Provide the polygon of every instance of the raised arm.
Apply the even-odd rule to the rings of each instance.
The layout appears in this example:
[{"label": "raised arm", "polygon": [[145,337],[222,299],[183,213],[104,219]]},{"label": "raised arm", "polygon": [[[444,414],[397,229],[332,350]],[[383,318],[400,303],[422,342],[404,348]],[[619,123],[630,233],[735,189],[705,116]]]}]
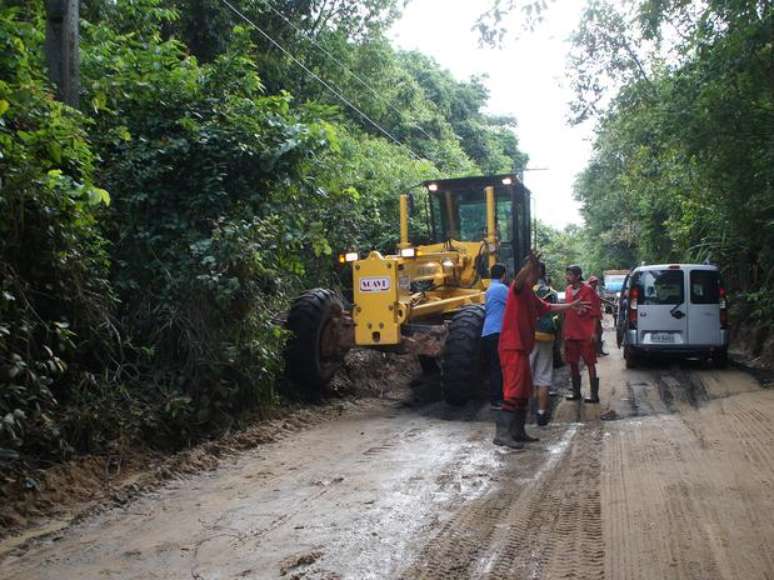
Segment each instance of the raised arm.
[{"label": "raised arm", "polygon": [[548,310],[552,312],[560,312],[565,311],[571,309],[575,309],[578,313],[582,313],[586,311],[591,308],[591,302],[583,301],[579,298],[571,303],[555,304],[548,304]]}]

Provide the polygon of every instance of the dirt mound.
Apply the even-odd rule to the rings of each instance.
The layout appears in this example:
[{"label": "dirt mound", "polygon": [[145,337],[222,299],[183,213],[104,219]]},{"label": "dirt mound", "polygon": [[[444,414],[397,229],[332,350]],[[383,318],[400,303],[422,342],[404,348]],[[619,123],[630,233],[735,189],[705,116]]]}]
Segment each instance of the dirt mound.
[{"label": "dirt mound", "polygon": [[333,393],[343,396],[370,397],[393,397],[404,395],[407,388],[415,377],[421,373],[421,369],[416,357],[409,355],[400,355],[372,350],[353,350],[348,353],[343,367],[334,378],[328,388]]},{"label": "dirt mound", "polygon": [[[153,489],[168,480],[216,468],[224,458],[256,446],[281,440],[308,427],[336,418],[346,412],[364,411],[383,399],[395,399],[410,395],[409,385],[420,368],[415,358],[371,351],[353,351],[348,356],[345,364],[330,386],[329,398],[324,404],[312,406],[288,405],[263,411],[250,419],[248,428],[170,455],[146,449],[129,449],[113,454],[79,457],[62,464],[34,469],[21,465],[4,473],[0,479],[0,538],[38,526],[47,519],[54,519],[60,522],[56,529],[110,506],[127,503],[139,494]],[[52,531],[49,525],[42,533]],[[27,539],[38,534],[33,531]]]}]

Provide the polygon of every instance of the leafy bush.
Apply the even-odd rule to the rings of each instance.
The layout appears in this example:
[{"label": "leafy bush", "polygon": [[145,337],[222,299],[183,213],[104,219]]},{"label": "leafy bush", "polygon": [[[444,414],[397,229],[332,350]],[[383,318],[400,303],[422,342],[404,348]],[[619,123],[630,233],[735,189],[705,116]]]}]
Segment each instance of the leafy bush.
[{"label": "leafy bush", "polygon": [[19,447],[27,439],[41,447],[67,450],[52,416],[58,401],[66,401],[78,385],[94,381],[93,374],[106,362],[113,341],[110,309],[115,299],[108,281],[109,265],[106,243],[98,228],[98,209],[111,201],[107,192],[93,185],[94,156],[87,142],[84,116],[53,100],[44,79],[38,53],[43,39],[35,22],[22,21],[16,9],[0,9],[0,220],[0,447]]},{"label": "leafy bush", "polygon": [[[256,48],[251,30],[230,26],[230,13],[200,3],[154,0],[92,0],[81,4],[81,112],[54,102],[42,61],[43,1],[0,10],[0,433],[0,458],[9,456],[8,448],[47,458],[143,441],[173,448],[229,427],[246,408],[276,403],[285,333],[276,322],[291,298],[307,286],[336,285],[334,253],[348,248],[392,250],[398,234],[398,194],[420,181],[447,173],[479,173],[479,167],[508,167],[525,161],[502,123],[479,114],[486,98],[476,83],[454,85],[447,73],[439,73],[446,97],[441,108],[426,93],[432,88],[394,52],[382,35],[383,24],[394,17],[395,0],[379,0],[365,14],[337,0],[338,15],[319,37],[356,67],[384,63],[383,88],[400,101],[398,118],[370,96],[364,107],[384,123],[395,121],[396,133],[439,163],[418,159],[407,150],[369,132],[345,112],[325,102],[327,96],[303,82],[275,51]],[[272,78],[270,86],[294,87],[300,96],[278,89],[268,94],[257,66]],[[473,145],[467,152],[454,128],[463,126]],[[199,36],[195,23],[212,20],[213,28]],[[417,119],[439,138],[428,140]]]}]

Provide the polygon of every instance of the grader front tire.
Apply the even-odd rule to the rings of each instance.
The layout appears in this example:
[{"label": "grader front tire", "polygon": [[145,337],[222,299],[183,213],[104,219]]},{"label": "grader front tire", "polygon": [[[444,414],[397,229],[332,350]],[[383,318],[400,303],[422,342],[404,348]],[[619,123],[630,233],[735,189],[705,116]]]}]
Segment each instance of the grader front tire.
[{"label": "grader front tire", "polygon": [[456,406],[464,405],[468,400],[478,394],[482,380],[482,345],[481,336],[485,315],[484,307],[479,305],[464,307],[452,319],[445,345],[441,367],[442,386],[444,398],[448,404]]},{"label": "grader front tire", "polygon": [[330,345],[326,343],[326,331],[334,319],[342,314],[344,310],[341,298],[331,290],[317,288],[306,292],[295,300],[288,314],[286,327],[291,333],[285,352],[286,374],[291,381],[304,390],[306,394],[316,397],[321,396],[323,390],[344,361],[340,352],[328,352]]}]

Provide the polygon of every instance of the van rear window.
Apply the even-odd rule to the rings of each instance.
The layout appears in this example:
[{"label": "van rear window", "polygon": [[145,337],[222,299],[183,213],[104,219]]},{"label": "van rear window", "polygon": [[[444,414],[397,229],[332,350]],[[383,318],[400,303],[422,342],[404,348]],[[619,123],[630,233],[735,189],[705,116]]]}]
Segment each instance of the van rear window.
[{"label": "van rear window", "polygon": [[640,305],[675,305],[684,303],[684,275],[683,270],[648,270],[637,273],[633,285],[638,289]]},{"label": "van rear window", "polygon": [[720,299],[720,277],[718,271],[706,270],[694,270],[690,272],[690,291],[691,303],[696,304],[718,304]]}]

